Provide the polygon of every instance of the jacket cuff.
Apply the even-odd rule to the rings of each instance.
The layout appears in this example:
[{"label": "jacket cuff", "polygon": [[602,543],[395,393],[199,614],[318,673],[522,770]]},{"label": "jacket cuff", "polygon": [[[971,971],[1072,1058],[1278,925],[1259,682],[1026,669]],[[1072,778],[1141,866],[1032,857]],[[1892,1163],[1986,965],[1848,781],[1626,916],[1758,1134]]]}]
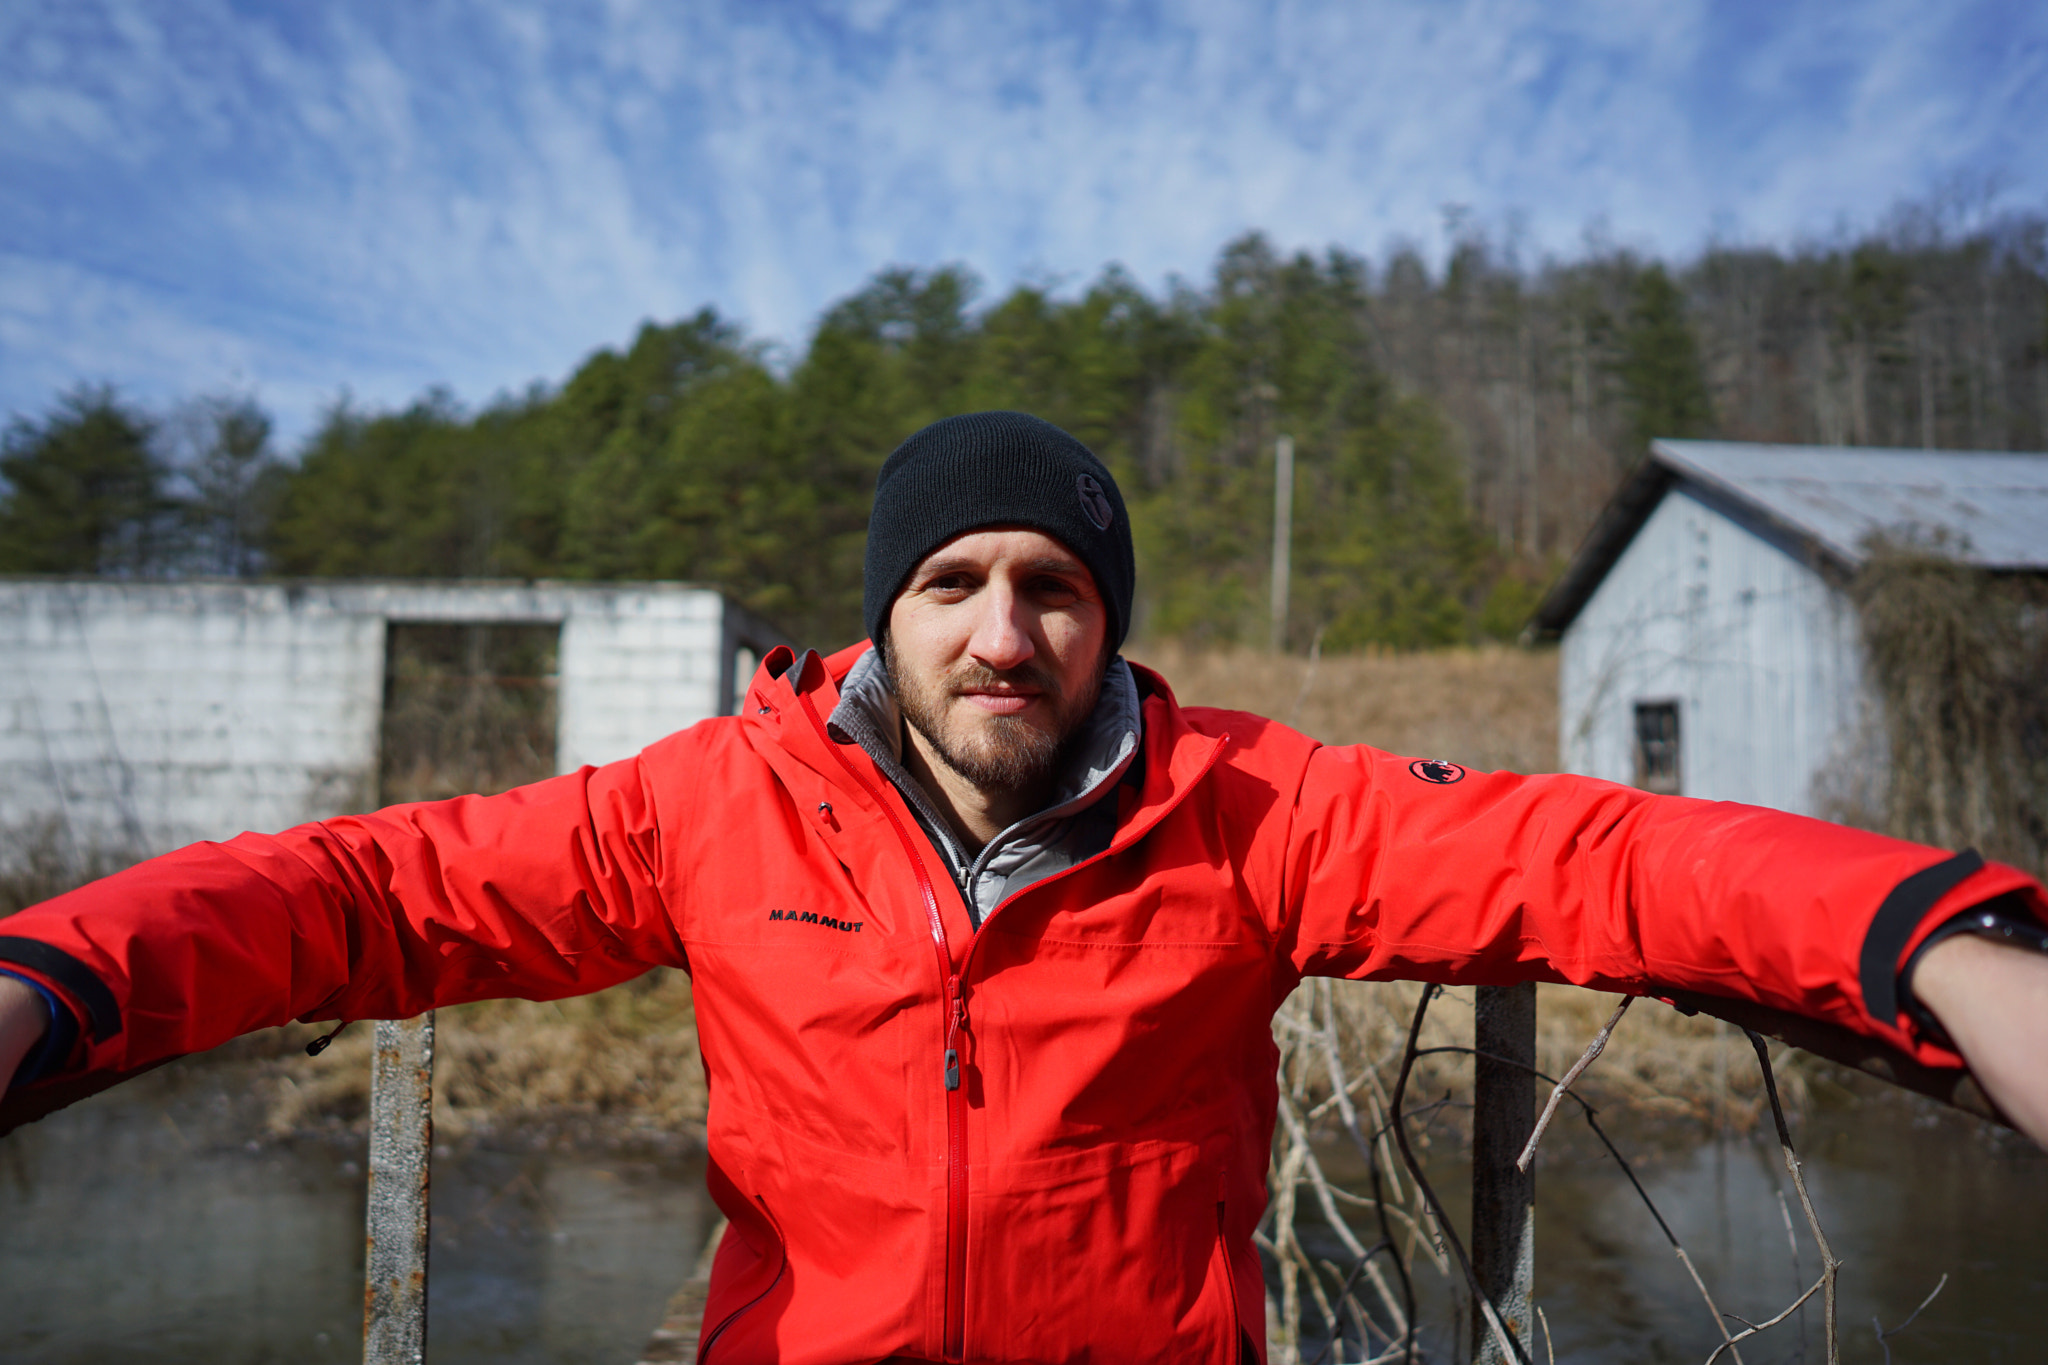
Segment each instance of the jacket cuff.
[{"label": "jacket cuff", "polygon": [[1907,877],[1886,896],[1867,930],[1859,959],[1859,982],[1866,1012],[1882,1034],[1902,1040],[1908,1051],[1929,1065],[1961,1065],[1960,1056],[1924,1029],[1906,994],[1902,974],[1914,950],[1956,916],[1990,901],[2010,899],[2015,909],[2048,921],[2048,902],[2032,879],[2003,864],[1988,864],[1975,849],[1967,849]]},{"label": "jacket cuff", "polygon": [[79,1032],[77,1018],[70,1007],[45,983],[22,972],[0,968],[0,975],[20,981],[34,989],[41,998],[48,1012],[48,1023],[42,1038],[33,1051],[22,1060],[6,1088],[10,1090],[42,1079],[68,1059]]},{"label": "jacket cuff", "polygon": [[1984,868],[1983,857],[1974,849],[1968,849],[1907,877],[1887,895],[1867,931],[1860,959],[1860,984],[1866,1009],[1876,1023],[1887,1028],[1897,1028],[1902,1005],[1897,989],[1897,978],[1907,945],[1935,905],[1965,879]]},{"label": "jacket cuff", "polygon": [[103,1043],[123,1031],[121,1013],[116,997],[103,981],[74,956],[37,939],[14,936],[0,936],[0,970],[10,966],[28,969],[22,976],[40,978],[46,987],[55,986],[70,998],[66,1003],[81,1007],[84,1021],[89,1022],[92,1041]]}]

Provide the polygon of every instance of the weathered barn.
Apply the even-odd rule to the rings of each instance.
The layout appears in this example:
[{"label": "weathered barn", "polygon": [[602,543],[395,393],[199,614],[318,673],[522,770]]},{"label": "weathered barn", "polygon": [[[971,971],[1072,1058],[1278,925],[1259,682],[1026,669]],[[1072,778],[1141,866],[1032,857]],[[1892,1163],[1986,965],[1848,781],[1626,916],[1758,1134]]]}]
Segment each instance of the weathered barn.
[{"label": "weathered barn", "polygon": [[1565,769],[1685,795],[1756,803],[1804,813],[1826,813],[1827,776],[1854,760],[1863,741],[1866,709],[1877,704],[1866,682],[1857,612],[1845,588],[1878,535],[1917,540],[1978,568],[2048,572],[2048,454],[1965,452],[1660,441],[1611,503],[1533,619],[1538,634],[1560,640],[1560,751]]},{"label": "weathered barn", "polygon": [[514,707],[512,720],[544,731],[527,737],[527,776],[541,776],[628,756],[655,739],[705,717],[729,712],[754,659],[781,637],[714,591],[685,585],[464,582],[140,582],[96,579],[0,578],[0,837],[57,841],[65,858],[125,858],[249,830],[276,829],[396,797],[388,747],[394,698],[406,695],[399,655],[424,659],[422,678],[433,683],[433,647],[513,638],[526,645],[524,663],[453,667],[456,684],[492,668],[522,676],[481,678],[492,690],[533,698]]}]

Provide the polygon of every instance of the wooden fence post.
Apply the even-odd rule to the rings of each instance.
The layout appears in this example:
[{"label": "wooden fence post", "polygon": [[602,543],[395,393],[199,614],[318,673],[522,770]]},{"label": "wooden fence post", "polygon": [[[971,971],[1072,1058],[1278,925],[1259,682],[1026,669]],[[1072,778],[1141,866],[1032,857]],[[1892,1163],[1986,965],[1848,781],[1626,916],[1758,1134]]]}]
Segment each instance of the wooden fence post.
[{"label": "wooden fence post", "polygon": [[364,1365],[423,1365],[426,1333],[430,1163],[432,1150],[432,1084],[434,1017],[432,1011],[413,1020],[376,1022],[372,1071],[366,1224],[366,1281],[364,1307]]},{"label": "wooden fence post", "polygon": [[[1517,1342],[1527,1348],[1532,1322],[1534,1168],[1523,1174],[1515,1165],[1533,1130],[1535,1115],[1535,1054],[1536,984],[1526,983],[1513,986],[1477,988],[1475,1014],[1475,1081],[1472,1156],[1472,1258],[1475,1277]],[[1477,1310],[1472,1319],[1474,1365],[1510,1365]]]}]

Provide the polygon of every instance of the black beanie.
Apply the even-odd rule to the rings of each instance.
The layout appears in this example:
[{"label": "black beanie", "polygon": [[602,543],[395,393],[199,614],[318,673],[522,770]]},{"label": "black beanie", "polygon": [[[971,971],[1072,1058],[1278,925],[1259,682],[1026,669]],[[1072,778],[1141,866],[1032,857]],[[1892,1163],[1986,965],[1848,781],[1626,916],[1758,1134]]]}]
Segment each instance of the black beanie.
[{"label": "black beanie", "polygon": [[1109,610],[1109,643],[1119,648],[1128,631],[1135,576],[1133,546],[1124,504],[1114,479],[1091,451],[1070,434],[1038,418],[1020,412],[992,411],[945,418],[911,435],[889,457],[879,474],[867,535],[864,570],[864,620],[870,639],[880,643],[895,598],[914,567],[936,548],[964,532],[1003,524],[1038,530],[1062,543],[1086,564]]}]

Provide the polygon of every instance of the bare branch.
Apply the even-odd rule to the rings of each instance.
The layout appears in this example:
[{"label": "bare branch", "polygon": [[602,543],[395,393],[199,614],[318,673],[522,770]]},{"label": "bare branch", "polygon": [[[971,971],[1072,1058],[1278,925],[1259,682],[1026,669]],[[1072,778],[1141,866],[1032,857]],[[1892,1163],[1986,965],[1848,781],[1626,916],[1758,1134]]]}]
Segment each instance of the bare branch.
[{"label": "bare branch", "polygon": [[1604,1050],[1616,1026],[1632,1002],[1633,997],[1623,996],[1609,1019],[1592,1040],[1578,1060],[1555,1086],[1516,1164],[1517,1170],[1526,1173],[1531,1165],[1535,1151],[1564,1096],[1570,1087]]},{"label": "bare branch", "polygon": [[1440,987],[1428,983],[1421,992],[1408,1032],[1402,1063],[1392,1098],[1392,1131],[1410,1176],[1423,1192],[1436,1224],[1456,1255],[1476,1307],[1482,1314],[1503,1358],[1533,1365],[1520,1343],[1508,1332],[1493,1304],[1480,1286],[1461,1240],[1456,1237],[1440,1202],[1411,1149],[1402,1120],[1401,1102],[1415,1061],[1420,1053],[1416,1043],[1429,1003]]},{"label": "bare branch", "polygon": [[1947,1273],[1943,1273],[1938,1283],[1930,1293],[1910,1315],[1896,1327],[1888,1330],[1883,1328],[1879,1319],[1873,1316],[1872,1323],[1879,1343],[1884,1352],[1886,1365],[1890,1365],[1888,1339],[1905,1331],[1942,1291],[1949,1277]]},{"label": "bare branch", "polygon": [[1730,1336],[1724,1319],[1686,1250],[1674,1238],[1672,1244],[1675,1253],[1712,1313],[1718,1329],[1723,1337],[1723,1344],[1716,1349],[1715,1356],[1725,1349],[1731,1354],[1738,1365],[1742,1365],[1742,1358],[1735,1345],[1742,1335]]},{"label": "bare branch", "polygon": [[1292,1105],[1283,1096],[1278,1112],[1291,1142],[1305,1153],[1302,1168],[1316,1194],[1325,1219],[1353,1257],[1364,1259],[1366,1249],[1337,1208],[1333,1190],[1309,1148],[1310,1139],[1303,1121]]},{"label": "bare branch", "polygon": [[1825,1287],[1824,1314],[1827,1365],[1839,1365],[1836,1304],[1836,1279],[1841,1263],[1833,1256],[1804,1181],[1800,1163],[1794,1151],[1765,1041],[1754,1031],[1743,1029],[1758,1058],[1785,1164],[1820,1252],[1823,1264],[1821,1284]]},{"label": "bare branch", "polygon": [[[1390,1212],[1405,1218],[1412,1229],[1416,1223],[1402,1210],[1390,1210],[1384,1201],[1379,1168],[1372,1145],[1366,1142],[1350,1094],[1357,1083],[1347,1081],[1340,1043],[1340,1023],[1336,1007],[1333,982],[1325,979],[1314,982],[1311,1017],[1319,1006],[1321,1023],[1309,1036],[1320,1048],[1333,1092],[1331,1101],[1367,1163],[1383,1244],[1390,1250],[1400,1285],[1398,1296],[1369,1252],[1362,1255],[1361,1264],[1386,1310],[1395,1320],[1402,1338],[1408,1337],[1414,1317],[1414,1293],[1407,1262],[1400,1256],[1388,1218]],[[1328,1182],[1312,1150],[1308,1164],[1326,1213],[1333,1226],[1344,1225],[1331,1204],[1342,1193]],[[1300,1140],[1306,1141],[1306,1123]]]},{"label": "bare branch", "polygon": [[1799,1309],[1815,1293],[1821,1290],[1826,1282],[1826,1276],[1808,1288],[1799,1298],[1773,1318],[1759,1324],[1746,1324],[1745,1330],[1725,1340],[1707,1359],[1704,1365],[1712,1365],[1724,1351],[1730,1352],[1739,1361],[1739,1353],[1734,1350],[1735,1343],[1756,1335],[1780,1323]]},{"label": "bare branch", "polygon": [[1369,1332],[1376,1331],[1391,1344],[1406,1334],[1389,1330],[1372,1317],[1359,1301],[1354,1293],[1359,1277],[1371,1263],[1371,1257],[1384,1250],[1390,1252],[1394,1250],[1391,1244],[1383,1242],[1370,1249],[1366,1258],[1360,1260],[1348,1276],[1344,1276],[1336,1264],[1326,1259],[1320,1265],[1341,1283],[1337,1302],[1341,1308],[1348,1306],[1361,1327],[1361,1338],[1366,1350],[1370,1351]]},{"label": "bare branch", "polygon": [[[1563,1089],[1559,1089],[1579,1105],[1589,1126],[1619,1166],[1656,1222],[1695,1285],[1722,1335],[1724,1347],[1731,1344],[1731,1339],[1720,1311],[1679,1240],[1650,1197],[1631,1166],[1598,1122],[1596,1109],[1581,1096]],[[1519,1066],[1547,1082],[1552,1079],[1539,1070],[1522,1063],[1469,1048],[1445,1046],[1431,1049],[1422,1049],[1420,1055],[1436,1052],[1459,1052],[1485,1056],[1507,1065]],[[1740,1365],[1741,1355],[1736,1351],[1735,1358]]]}]

